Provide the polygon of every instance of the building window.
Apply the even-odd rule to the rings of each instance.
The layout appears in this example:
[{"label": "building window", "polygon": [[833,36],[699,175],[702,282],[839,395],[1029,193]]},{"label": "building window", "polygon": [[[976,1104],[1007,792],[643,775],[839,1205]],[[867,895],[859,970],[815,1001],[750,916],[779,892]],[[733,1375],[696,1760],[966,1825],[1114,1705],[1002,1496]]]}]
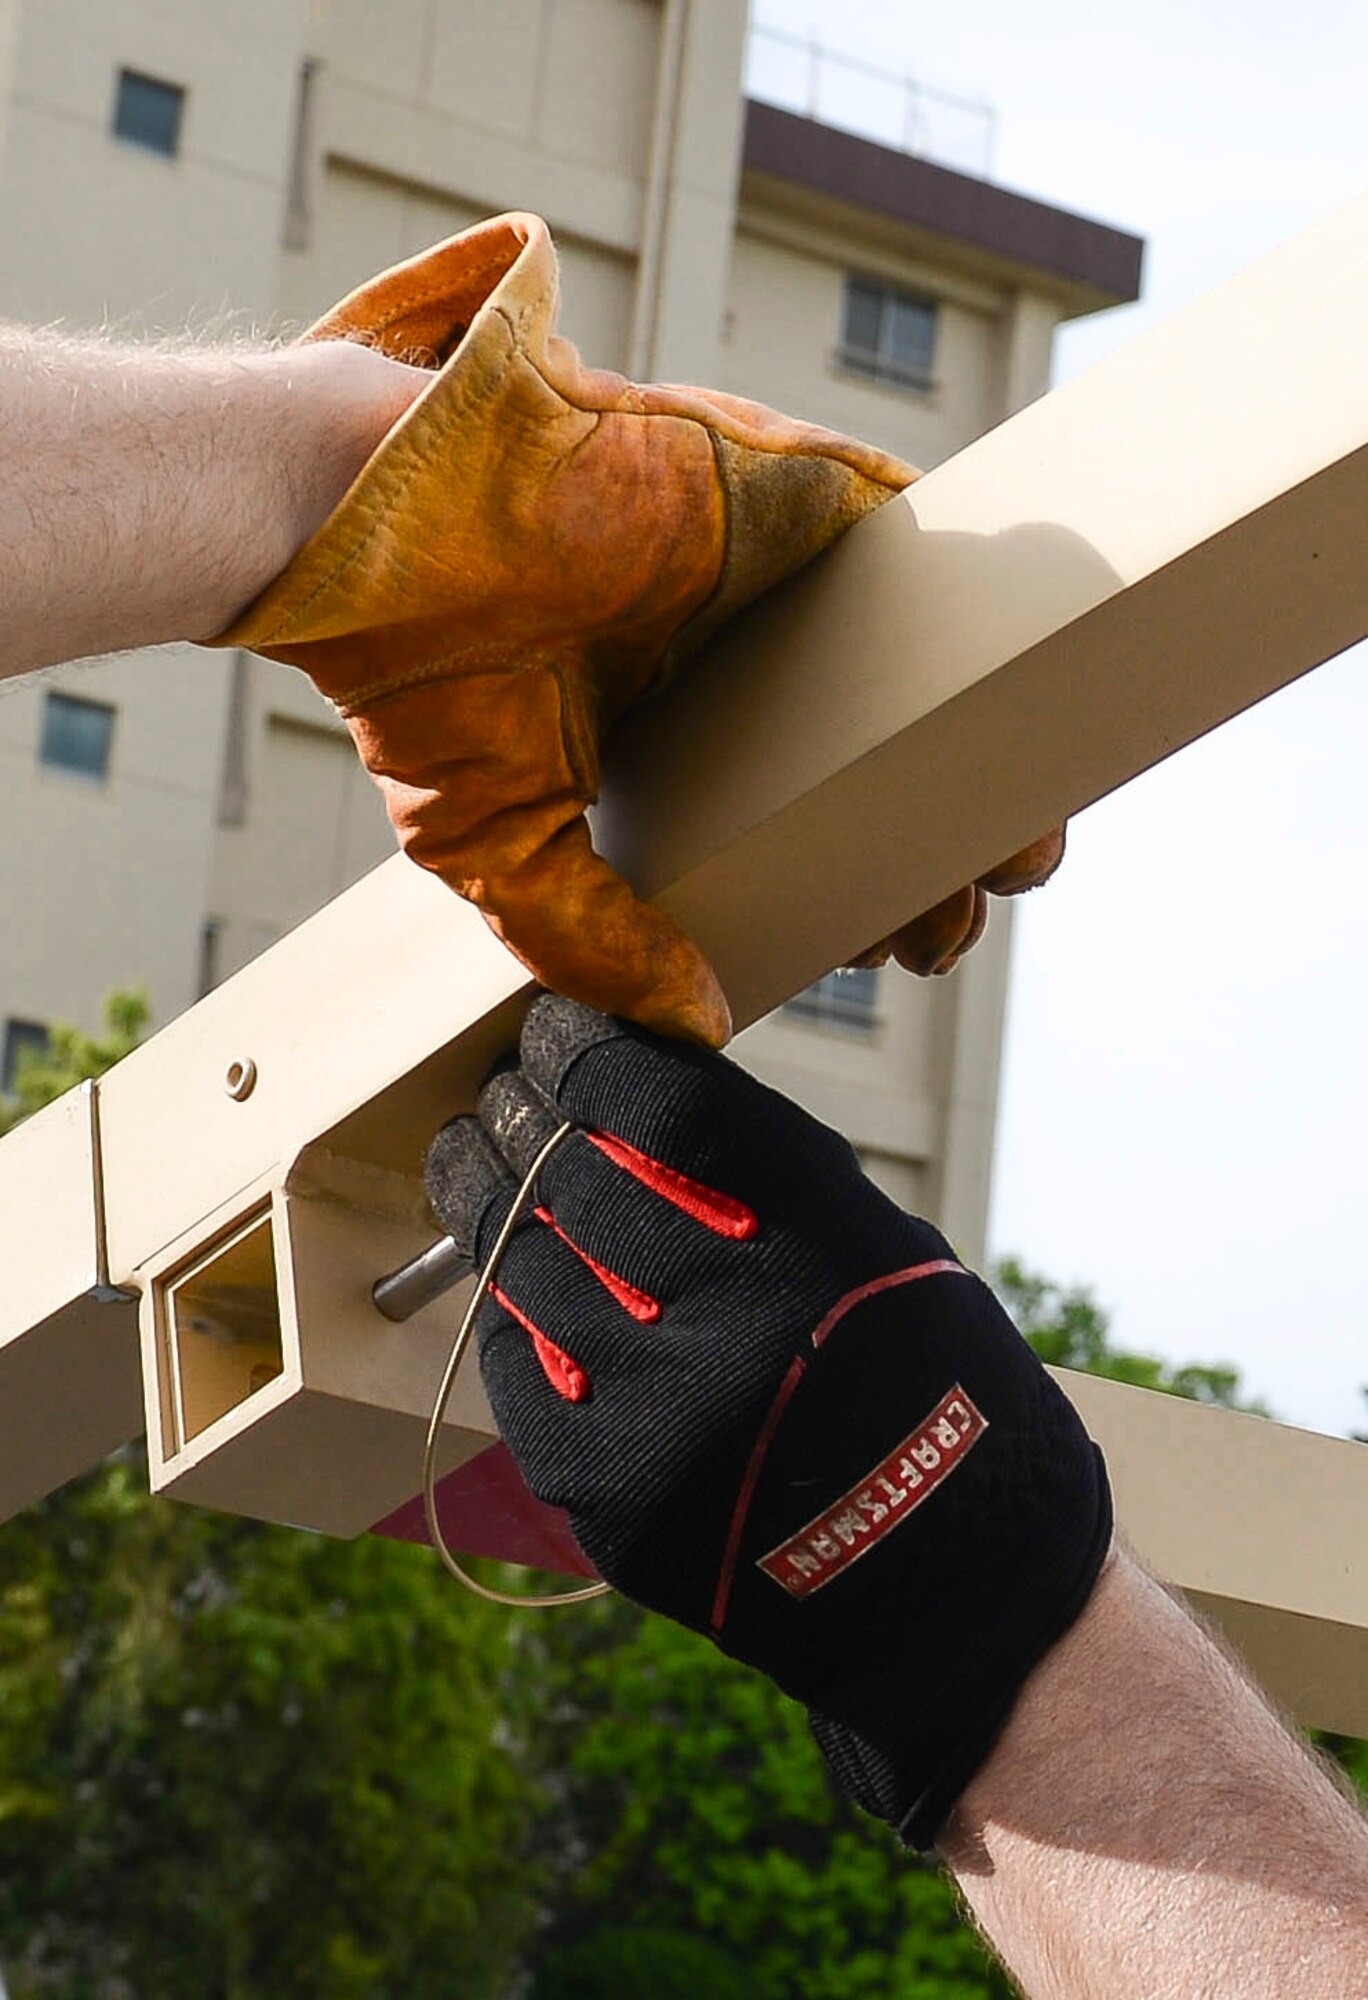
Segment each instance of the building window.
[{"label": "building window", "polygon": [[49,691],[44,704],[40,759],[43,764],[102,780],[108,776],[115,710],[109,704]]},{"label": "building window", "polygon": [[113,123],[115,137],[170,157],[176,156],[179,150],[185,95],[185,88],[124,68],[118,73]]},{"label": "building window", "polygon": [[937,315],[936,303],[879,281],[851,275],[846,278],[842,340],[838,358],[845,368],[902,386],[923,389],[931,387]]},{"label": "building window", "polygon": [[875,969],[861,968],[830,973],[785,1003],[782,1010],[785,1015],[816,1024],[837,1026],[861,1032],[871,1031],[876,1021],[875,1007],[878,974]]},{"label": "building window", "polygon": [[20,1065],[25,1051],[31,1051],[37,1056],[46,1055],[49,1044],[48,1030],[44,1025],[11,1017],[6,1021],[3,1054],[3,1067],[0,1071],[0,1091],[11,1096],[16,1090]]}]

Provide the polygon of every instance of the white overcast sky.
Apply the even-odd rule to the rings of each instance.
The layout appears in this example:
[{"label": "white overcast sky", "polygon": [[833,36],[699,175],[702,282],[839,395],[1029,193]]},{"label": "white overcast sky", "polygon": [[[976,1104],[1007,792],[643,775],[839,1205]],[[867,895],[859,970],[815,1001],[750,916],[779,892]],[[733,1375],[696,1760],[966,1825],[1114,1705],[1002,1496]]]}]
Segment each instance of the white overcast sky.
[{"label": "white overcast sky", "polygon": [[[1284,1420],[1338,1432],[1368,1423],[1368,1103],[1368,648],[1358,647],[1078,817],[1062,874],[1020,909],[991,1236],[995,1253],[1015,1252],[1052,1279],[1089,1284],[1108,1311],[1119,1343],[1179,1360],[1228,1360]],[[828,46],[990,100],[999,114],[995,177],[1004,185],[1132,230],[1148,239],[1143,301],[1068,329],[1057,344],[1056,379],[1064,380],[1368,187],[1368,8],[1359,0],[1152,0],[1143,8],[1084,7],[1079,0],[756,0],[754,22],[816,35]]]}]

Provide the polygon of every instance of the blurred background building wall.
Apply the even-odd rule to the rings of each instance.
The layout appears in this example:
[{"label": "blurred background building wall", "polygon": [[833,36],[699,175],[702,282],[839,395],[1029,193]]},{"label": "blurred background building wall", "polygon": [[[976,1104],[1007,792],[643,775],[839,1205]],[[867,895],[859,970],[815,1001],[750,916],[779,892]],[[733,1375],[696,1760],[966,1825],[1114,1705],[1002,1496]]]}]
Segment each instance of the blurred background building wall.
[{"label": "blurred background building wall", "polygon": [[[1136,296],[1137,241],[841,126],[763,101],[765,61],[735,0],[277,0],[0,0],[0,317],[138,336],[295,331],[373,272],[503,208],[531,208],[550,220],[562,258],[563,328],[592,362],[644,378],[712,383],[872,440],[926,468],[1046,389],[1055,325]],[[157,1021],[173,1016],[392,851],[386,818],[340,723],[301,675],[253,657],[173,647],[51,673],[0,698],[0,1017],[6,1066],[57,1017],[93,1025],[111,987],[146,983]],[[827,981],[738,1040],[739,1057],[847,1132],[890,1193],[937,1219],[969,1257],[983,1249],[1010,934],[1008,907],[996,906],[987,937],[951,978],[922,985],[893,972]]]}]

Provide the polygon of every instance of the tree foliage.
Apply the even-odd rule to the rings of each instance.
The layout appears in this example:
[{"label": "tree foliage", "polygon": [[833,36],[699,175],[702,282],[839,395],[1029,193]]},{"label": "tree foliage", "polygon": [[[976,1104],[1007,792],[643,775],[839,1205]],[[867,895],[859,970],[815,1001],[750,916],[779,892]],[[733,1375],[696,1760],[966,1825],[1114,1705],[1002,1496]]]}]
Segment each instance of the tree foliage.
[{"label": "tree foliage", "polygon": [[286,2000],[433,2000],[498,1993],[531,1908],[526,1872],[517,1860],[536,1796],[516,1758],[518,1692],[505,1615],[454,1591],[426,1552],[369,1537],[350,1545],[150,1499],[139,1459],[129,1453],[0,1530],[0,1956],[15,2000],[48,1994],[62,2000]]},{"label": "tree foliage", "polygon": [[[480,2000],[506,1991],[508,1962],[533,1915],[533,1878],[522,1859],[539,1796],[520,1753],[519,1710],[527,1674],[506,1614],[455,1590],[427,1552],[369,1537],[350,1545],[152,1499],[140,1456],[130,1450],[0,1530],[0,1960],[14,2000],[406,2000]],[[59,1026],[46,1053],[23,1061],[11,1117],[26,1115],[129,1053],[149,1019],[145,995],[112,994],[99,1037]]]},{"label": "tree foliage", "polygon": [[105,998],[102,1033],[93,1036],[70,1023],[57,1023],[51,1028],[46,1050],[24,1049],[19,1056],[10,1101],[0,1101],[0,1134],[79,1083],[102,1075],[140,1043],[151,1017],[148,995],[142,990],[115,990]]},{"label": "tree foliage", "polygon": [[993,1286],[1004,1306],[1042,1361],[1214,1406],[1267,1415],[1264,1405],[1242,1398],[1239,1371],[1230,1364],[1191,1364],[1174,1367],[1154,1357],[1113,1348],[1106,1316],[1089,1291],[1081,1287],[1062,1287],[1026,1270],[1017,1259],[1003,1259],[993,1271]]},{"label": "tree foliage", "polygon": [[708,1940],[685,1933],[608,1925],[589,1933],[549,1962],[531,1990],[528,2000],[622,2000],[623,1994],[651,1994],[651,2000],[750,2000],[750,1981],[737,1962]]},{"label": "tree foliage", "polygon": [[[559,1778],[543,1834],[552,1917],[535,1950],[538,2000],[564,1958],[576,1961],[602,1927],[626,1922],[661,1934],[705,1936],[743,1966],[755,2000],[881,2000],[899,1991],[926,2000],[980,2000],[1011,1992],[956,1911],[953,1893],[937,1872],[902,1851],[887,1828],[858,1814],[831,1784],[800,1707],[694,1634],[612,1599],[556,1629],[546,1672],[540,1758]],[[617,1986],[613,2000],[649,2000],[656,1987],[646,1978]]]}]

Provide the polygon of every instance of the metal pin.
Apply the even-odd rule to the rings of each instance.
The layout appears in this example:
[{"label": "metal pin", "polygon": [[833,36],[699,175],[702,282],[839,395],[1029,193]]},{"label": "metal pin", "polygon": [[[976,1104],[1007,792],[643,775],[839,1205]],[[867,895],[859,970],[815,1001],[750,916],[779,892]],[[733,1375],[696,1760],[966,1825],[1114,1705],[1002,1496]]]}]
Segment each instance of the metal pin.
[{"label": "metal pin", "polygon": [[378,1280],[372,1288],[373,1302],[380,1313],[393,1322],[403,1322],[447,1292],[472,1272],[473,1267],[450,1236],[445,1236],[410,1261]]}]

